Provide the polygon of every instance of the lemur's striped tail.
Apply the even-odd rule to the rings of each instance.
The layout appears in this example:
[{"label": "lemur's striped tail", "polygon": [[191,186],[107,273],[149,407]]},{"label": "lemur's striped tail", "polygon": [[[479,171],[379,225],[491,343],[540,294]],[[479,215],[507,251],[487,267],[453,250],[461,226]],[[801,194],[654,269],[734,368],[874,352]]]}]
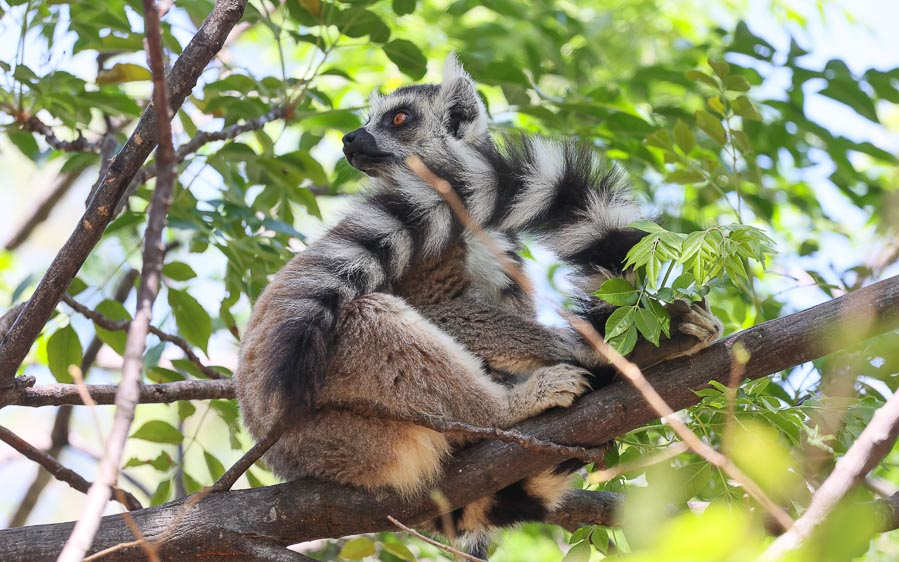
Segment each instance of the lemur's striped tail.
[{"label": "lemur's striped tail", "polygon": [[[315,406],[322,389],[341,312],[345,304],[360,295],[385,290],[408,271],[410,264],[419,258],[437,255],[462,232],[461,227],[440,195],[406,171],[399,170],[393,179],[373,182],[375,190],[352,208],[344,219],[282,269],[257,302],[245,337],[255,342],[244,341],[242,362],[261,382],[287,416],[298,414]],[[268,356],[266,361],[257,360],[249,354]]]}]

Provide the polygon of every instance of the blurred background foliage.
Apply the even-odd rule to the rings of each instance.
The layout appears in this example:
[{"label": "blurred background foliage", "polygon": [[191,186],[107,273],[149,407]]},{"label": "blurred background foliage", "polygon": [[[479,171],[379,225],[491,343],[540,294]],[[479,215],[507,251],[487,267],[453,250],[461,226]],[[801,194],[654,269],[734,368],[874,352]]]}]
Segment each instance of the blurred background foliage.
[{"label": "blurred background foliage", "polygon": [[[288,117],[239,136],[207,144],[182,161],[166,237],[172,244],[154,324],[188,339],[221,374],[230,375],[248,310],[271,274],[336,218],[347,197],[362,187],[361,177],[341,160],[339,137],[364,123],[368,92],[422,79],[438,80],[441,60],[455,50],[479,86],[497,130],[511,128],[584,139],[623,169],[666,228],[686,233],[718,224],[742,223],[758,227],[776,240],[778,253],[751,283],[721,285],[709,299],[730,332],[809,306],[896,272],[896,139],[899,68],[851,66],[839,58],[821,61],[806,43],[808,28],[851,23],[852,13],[829,2],[662,0],[563,2],[506,0],[250,1],[243,21],[175,118],[176,143],[284,108]],[[0,254],[0,306],[5,308],[27,297],[81,211],[101,164],[98,153],[57,151],[24,125],[35,114],[63,139],[112,137],[121,146],[152,91],[143,48],[142,6],[137,0],[77,1],[0,0],[0,164],[4,205],[1,235],[10,235],[44,191],[68,177],[75,186],[45,224],[23,245]],[[896,390],[899,334],[891,333],[824,359],[739,387],[730,417],[726,388],[704,390],[702,403],[682,414],[694,430],[735,460],[795,516],[888,394]],[[505,532],[494,542],[493,561],[582,561],[607,557],[644,560],[749,560],[764,547],[763,520],[743,491],[700,457],[686,453],[606,479],[585,474],[580,485],[629,494],[622,528],[587,528],[573,534],[537,524]],[[127,456],[125,487],[157,505],[212,482],[249,445],[233,401],[140,406]],[[139,267],[139,248],[152,181],[138,187],[69,291],[112,318],[129,318],[134,296],[121,305],[112,300],[115,285],[129,268]],[[847,505],[803,557],[808,560],[895,560],[899,553],[896,533],[873,537],[872,513]],[[61,304],[22,369],[44,382],[69,382],[68,366],[80,362],[94,325]],[[321,559],[436,560],[445,555],[417,540],[383,535],[305,545],[305,551]],[[622,437],[606,458],[609,469],[653,456],[675,440],[667,426],[656,422]],[[213,6],[212,0],[185,0],[174,5],[163,21],[164,45],[173,61]],[[152,338],[145,362],[147,383],[204,377],[179,351]],[[91,479],[100,443],[88,412],[75,411],[70,445],[61,458]],[[61,486],[50,486],[27,523],[76,518],[81,498]],[[48,441],[53,412],[6,408],[0,420],[39,444]],[[116,382],[124,335],[97,331],[106,346],[88,376],[91,382]],[[866,500],[899,486],[899,453],[891,454],[856,500]],[[21,502],[26,483],[17,476],[0,503],[11,514]],[[0,475],[26,473],[35,467],[4,453]],[[259,464],[240,482],[251,487],[275,482]],[[668,506],[689,504],[706,511],[668,518]],[[743,20],[748,12],[776,29],[755,29]],[[100,423],[108,424],[112,409],[100,409]]]}]

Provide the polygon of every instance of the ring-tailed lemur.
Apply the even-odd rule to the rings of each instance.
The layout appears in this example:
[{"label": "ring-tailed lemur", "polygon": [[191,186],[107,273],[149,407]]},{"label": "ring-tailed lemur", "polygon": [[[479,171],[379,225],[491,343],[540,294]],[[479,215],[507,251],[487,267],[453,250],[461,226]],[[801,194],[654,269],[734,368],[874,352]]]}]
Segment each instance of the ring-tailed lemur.
[{"label": "ring-tailed lemur", "polygon": [[[620,177],[598,163],[592,151],[577,144],[513,135],[497,143],[488,134],[486,112],[471,80],[452,55],[446,61],[442,84],[402,87],[388,96],[372,95],[369,123],[343,137],[346,160],[370,177],[370,190],[339,223],[283,267],[257,301],[242,343],[236,381],[244,419],[253,436],[261,439],[278,421],[287,420],[288,429],[264,457],[275,473],[286,479],[311,476],[374,489],[388,488],[409,496],[436,484],[444,460],[459,440],[409,423],[368,417],[352,412],[352,406],[370,404],[398,414],[428,414],[478,425],[504,428],[553,407],[569,405],[588,388],[588,376],[608,377],[610,371],[574,334],[538,325],[529,296],[509,278],[493,255],[464,229],[440,194],[408,168],[405,160],[414,154],[456,189],[474,220],[494,232],[511,258],[517,259],[517,232],[532,233],[544,241],[595,290],[602,278],[621,272],[623,258],[642,234],[626,226],[643,216]],[[567,486],[567,472],[561,469],[528,479],[452,513],[457,533],[477,534],[488,528],[541,517],[558,504]],[[672,324],[681,333],[672,339],[673,354],[684,354],[705,346],[720,334],[720,324],[701,307],[686,307]],[[586,296],[582,312],[601,332],[610,307]]]}]

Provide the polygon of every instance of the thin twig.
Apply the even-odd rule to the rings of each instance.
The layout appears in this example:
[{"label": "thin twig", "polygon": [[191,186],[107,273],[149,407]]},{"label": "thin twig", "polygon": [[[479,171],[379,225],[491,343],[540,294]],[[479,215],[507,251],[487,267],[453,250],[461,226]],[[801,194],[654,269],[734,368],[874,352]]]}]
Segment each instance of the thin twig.
[{"label": "thin twig", "polygon": [[[91,484],[80,475],[67,467],[43,451],[33,446],[5,427],[0,426],[0,439],[29,459],[37,463],[58,480],[64,482],[77,491],[87,494]],[[142,509],[140,502],[131,494],[118,488],[112,488],[117,493],[116,500],[129,510]]]},{"label": "thin twig", "polygon": [[[152,307],[159,289],[165,249],[162,238],[175,179],[174,158],[169,103],[160,27],[160,14],[153,0],[143,0],[144,8],[147,48],[153,80],[153,105],[160,114],[157,122],[159,142],[156,152],[159,175],[149,208],[144,242],[142,271],[136,313],[127,334],[121,382],[116,397],[116,412],[99,468],[97,480],[91,487],[80,519],[76,525],[59,558],[63,562],[74,562],[82,559],[92,543],[102,516],[101,499],[109,494],[109,488],[116,482],[122,455],[139,397],[142,360],[152,316]],[[143,541],[144,551],[152,555],[153,549]]]},{"label": "thin twig", "polygon": [[271,429],[264,439],[259,441],[236,462],[213,484],[211,491],[218,492],[229,490],[237,480],[242,475],[277,442],[284,430],[284,425],[278,425]]},{"label": "thin twig", "polygon": [[99,143],[95,142],[91,142],[82,136],[82,132],[78,131],[78,138],[73,141],[64,141],[59,139],[50,127],[41,121],[36,115],[31,115],[23,125],[28,130],[42,135],[50,146],[55,149],[68,152],[91,152],[95,153],[99,152]]},{"label": "thin twig", "polygon": [[628,473],[647,468],[666,461],[679,455],[690,449],[682,442],[677,442],[667,447],[661,451],[651,456],[641,458],[631,463],[618,465],[608,469],[600,469],[590,473],[587,477],[587,481],[592,484],[606,482]]},{"label": "thin twig", "polygon": [[[223,375],[217,371],[205,365],[199,357],[193,352],[189,343],[181,337],[164,332],[151,324],[148,331],[163,341],[173,344],[181,349],[185,355],[203,374],[212,379],[222,379]],[[94,310],[80,303],[66,293],[61,300],[76,311],[91,320],[101,328],[111,331],[123,331],[129,329],[131,322],[127,320],[113,320]]]},{"label": "thin twig", "polygon": [[[175,153],[175,163],[180,164],[190,155],[196,152],[206,144],[212,142],[233,139],[243,133],[259,129],[268,123],[283,118],[289,118],[292,110],[285,106],[279,106],[259,117],[240,123],[234,124],[224,128],[220,131],[200,131],[186,143],[180,146]],[[157,176],[157,163],[154,162],[145,166],[135,175],[116,209],[115,214],[121,212],[131,195],[144,183]]]},{"label": "thin twig", "polygon": [[894,393],[884,405],[876,411],[871,421],[839,461],[831,474],[813,495],[808,508],[797,521],[764,552],[760,560],[767,561],[777,560],[800,547],[832,512],[849,491],[860,483],[864,478],[891,450],[899,433],[899,393]]},{"label": "thin twig", "polygon": [[389,411],[372,403],[356,404],[344,409],[359,415],[410,423],[442,433],[456,434],[517,444],[526,449],[545,454],[557,455],[565,459],[576,458],[588,463],[593,462],[601,466],[608,447],[599,447],[589,448],[559,444],[522,433],[516,430],[477,426],[468,423],[425,414],[400,413]]},{"label": "thin twig", "polygon": [[[169,403],[186,400],[231,399],[235,397],[234,386],[231,379],[219,380],[189,380],[140,386],[139,402],[143,404],[162,403]],[[75,384],[51,384],[38,386],[21,390],[16,400],[9,404],[33,407],[85,404],[83,397]],[[84,386],[90,400],[99,405],[111,405],[115,403],[115,395],[119,385],[88,384]]]},{"label": "thin twig", "polygon": [[402,530],[431,545],[456,556],[472,562],[486,562],[486,560],[479,558],[458,550],[450,546],[443,544],[428,537],[403,524],[393,517],[388,514],[387,518],[390,522]]}]

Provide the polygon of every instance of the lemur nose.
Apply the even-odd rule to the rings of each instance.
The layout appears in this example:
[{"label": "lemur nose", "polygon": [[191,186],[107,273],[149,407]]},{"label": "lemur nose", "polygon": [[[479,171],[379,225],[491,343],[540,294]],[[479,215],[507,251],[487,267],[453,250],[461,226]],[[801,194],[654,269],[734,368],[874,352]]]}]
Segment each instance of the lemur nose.
[{"label": "lemur nose", "polygon": [[348,133],[342,137],[342,141],[344,145],[344,146],[348,145],[353,142],[353,141],[356,137],[358,132],[358,130]]}]

